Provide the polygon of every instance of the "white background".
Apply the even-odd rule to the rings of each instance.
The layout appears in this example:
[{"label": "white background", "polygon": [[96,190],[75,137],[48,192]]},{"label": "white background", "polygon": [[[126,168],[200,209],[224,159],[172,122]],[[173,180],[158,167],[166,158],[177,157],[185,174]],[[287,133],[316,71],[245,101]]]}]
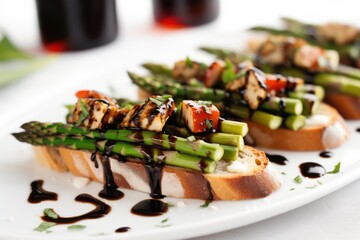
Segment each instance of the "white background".
[{"label": "white background", "polygon": [[[46,68],[5,88],[0,90],[0,127],[38,106],[43,102],[64,91],[75,91],[80,88],[86,88],[86,80],[92,78],[95,70],[97,76],[105,76],[98,81],[110,81],[113,88],[128,88],[134,90],[125,74],[126,70],[138,69],[138,65],[145,61],[171,62],[189,55],[200,58],[209,59],[207,55],[195,51],[198,46],[219,42],[226,43],[231,47],[241,47],[246,36],[245,30],[256,24],[277,24],[280,16],[289,16],[312,22],[321,22],[331,20],[339,20],[360,26],[359,11],[360,4],[355,1],[253,1],[222,0],[220,17],[214,22],[205,26],[188,29],[172,30],[155,27],[152,16],[151,1],[141,0],[118,0],[118,13],[120,32],[118,39],[113,43],[104,47],[82,52],[65,54],[60,56]],[[237,229],[204,237],[198,239],[338,239],[360,239],[360,206],[360,180],[348,186],[312,203],[295,210],[267,220]],[[18,46],[38,55],[44,54],[40,46],[36,18],[35,1],[27,0],[0,0],[0,26]],[[238,46],[234,39],[239,41]]]}]

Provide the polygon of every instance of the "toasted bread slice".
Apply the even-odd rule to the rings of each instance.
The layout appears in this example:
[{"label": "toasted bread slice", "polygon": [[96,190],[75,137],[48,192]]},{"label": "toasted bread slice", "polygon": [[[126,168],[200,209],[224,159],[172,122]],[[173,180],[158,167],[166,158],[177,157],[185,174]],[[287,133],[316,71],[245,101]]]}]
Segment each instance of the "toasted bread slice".
[{"label": "toasted bread slice", "polygon": [[[237,161],[241,166],[241,171],[234,173],[227,171],[229,163],[223,162],[219,162],[216,172],[212,174],[204,174],[200,172],[182,168],[165,165],[162,171],[161,186],[163,194],[169,197],[201,199],[207,200],[212,193],[213,200],[232,200],[253,199],[265,197],[270,194],[281,185],[281,177],[263,152],[250,147],[246,147]],[[69,171],[78,176],[82,176],[98,182],[104,182],[103,168],[100,163],[98,168],[95,168],[94,164],[90,159],[92,152],[42,146],[34,147],[38,161],[43,164],[57,171]],[[150,191],[148,176],[144,164],[133,158],[127,158],[127,162],[120,162],[116,159],[110,157],[110,163],[115,182],[120,188],[126,188],[149,193]]]},{"label": "toasted bread slice", "polygon": [[360,119],[360,97],[350,96],[342,94],[336,93],[326,93],[325,98],[324,100],[329,104],[338,110],[339,112],[345,119],[354,120]]},{"label": "toasted bread slice", "polygon": [[298,131],[295,131],[283,128],[272,130],[259,124],[250,121],[246,121],[249,126],[249,137],[248,144],[269,148],[276,149],[299,151],[321,150],[338,147],[340,145],[348,138],[350,132],[344,120],[335,109],[326,104],[321,103],[316,113],[307,119],[306,126]]}]

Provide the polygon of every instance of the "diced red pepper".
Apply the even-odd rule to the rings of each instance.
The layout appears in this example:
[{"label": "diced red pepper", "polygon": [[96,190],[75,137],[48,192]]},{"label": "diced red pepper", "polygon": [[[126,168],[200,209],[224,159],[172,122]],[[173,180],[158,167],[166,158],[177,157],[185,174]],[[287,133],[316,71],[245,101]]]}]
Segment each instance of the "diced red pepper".
[{"label": "diced red pepper", "polygon": [[304,83],[303,79],[290,77],[287,77],[279,75],[267,75],[266,77],[266,81],[267,89],[269,92],[274,91],[277,93],[277,92],[284,91],[288,91],[294,89],[296,86],[304,84]]},{"label": "diced red pepper", "polygon": [[207,132],[213,130],[217,130],[218,128],[220,113],[218,109],[213,104],[200,101],[184,100],[182,103],[182,115],[185,123],[192,133],[198,133]]}]

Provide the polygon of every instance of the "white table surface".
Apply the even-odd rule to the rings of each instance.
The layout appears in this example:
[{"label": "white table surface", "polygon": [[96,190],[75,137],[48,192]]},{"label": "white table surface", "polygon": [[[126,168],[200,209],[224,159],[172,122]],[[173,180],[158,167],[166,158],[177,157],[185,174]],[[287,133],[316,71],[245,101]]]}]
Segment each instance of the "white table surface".
[{"label": "white table surface", "polygon": [[[210,57],[195,50],[198,46],[221,42],[224,46],[237,47],[237,38],[240,48],[245,35],[244,30],[256,24],[277,24],[280,16],[289,16],[312,22],[321,22],[331,20],[339,20],[360,26],[360,22],[358,10],[360,4],[355,1],[279,1],[262,1],[258,0],[246,1],[222,0],[220,17],[213,23],[199,27],[179,30],[172,30],[156,27],[153,22],[151,5],[151,1],[139,0],[118,0],[118,15],[120,26],[120,35],[116,41],[104,47],[82,52],[63,54],[45,68],[7,87],[0,90],[0,113],[0,126],[4,126],[8,122],[24,113],[31,111],[43,102],[64,91],[75,91],[81,88],[86,88],[88,80],[97,78],[101,81],[109,82],[113,88],[129,88],[129,91],[136,91],[125,74],[126,70],[137,69],[139,64],[145,61],[171,62],[189,55],[196,58],[210,61]],[[337,239],[360,239],[360,206],[360,181],[358,180],[344,188],[337,191],[323,198],[292,211],[263,221],[233,230],[198,238],[197,239]],[[0,0],[0,28],[4,30],[17,45],[35,54],[44,54],[40,45],[36,18],[35,1],[23,0]]]}]

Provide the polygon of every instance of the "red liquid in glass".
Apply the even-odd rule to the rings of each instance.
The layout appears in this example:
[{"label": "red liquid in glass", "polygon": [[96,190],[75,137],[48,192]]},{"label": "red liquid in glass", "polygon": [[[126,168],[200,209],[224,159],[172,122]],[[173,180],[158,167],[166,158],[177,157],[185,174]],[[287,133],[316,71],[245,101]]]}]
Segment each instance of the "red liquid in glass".
[{"label": "red liquid in glass", "polygon": [[112,41],[116,38],[118,31],[115,0],[36,0],[41,39],[46,50],[59,52],[64,51],[71,51],[87,49],[103,45]]},{"label": "red liquid in glass", "polygon": [[207,23],[212,21],[218,17],[219,13],[219,0],[153,0],[153,8],[155,20],[161,25],[174,28],[181,27],[185,27],[199,25]]}]

